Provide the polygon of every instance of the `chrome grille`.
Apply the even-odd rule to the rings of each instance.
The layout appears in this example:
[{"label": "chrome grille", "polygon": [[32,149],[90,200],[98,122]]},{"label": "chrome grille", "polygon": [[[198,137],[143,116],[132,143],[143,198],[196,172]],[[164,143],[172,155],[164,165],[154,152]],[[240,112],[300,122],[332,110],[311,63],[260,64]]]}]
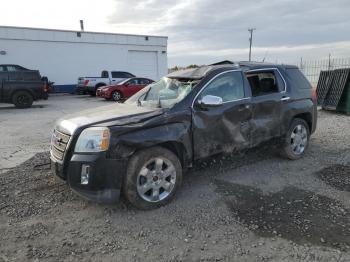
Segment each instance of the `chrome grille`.
[{"label": "chrome grille", "polygon": [[62,161],[64,157],[65,152],[67,149],[68,144],[71,136],[63,133],[56,130],[54,130],[53,135],[52,133],[50,152],[52,157],[53,157],[58,160]]}]

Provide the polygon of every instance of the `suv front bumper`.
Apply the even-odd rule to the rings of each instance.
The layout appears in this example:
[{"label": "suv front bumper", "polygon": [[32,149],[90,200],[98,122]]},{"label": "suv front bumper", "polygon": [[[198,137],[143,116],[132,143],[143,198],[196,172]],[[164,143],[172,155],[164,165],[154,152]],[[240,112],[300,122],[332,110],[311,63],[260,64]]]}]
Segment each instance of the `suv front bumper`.
[{"label": "suv front bumper", "polygon": [[[102,203],[116,203],[119,199],[124,175],[126,172],[127,160],[106,159],[105,153],[101,153],[97,154],[73,154],[73,155],[66,168],[61,164],[52,159],[51,160],[51,169],[54,174],[62,179],[66,180],[68,184],[75,193],[86,199]],[[88,165],[89,169],[88,184],[82,184],[82,165]]]}]

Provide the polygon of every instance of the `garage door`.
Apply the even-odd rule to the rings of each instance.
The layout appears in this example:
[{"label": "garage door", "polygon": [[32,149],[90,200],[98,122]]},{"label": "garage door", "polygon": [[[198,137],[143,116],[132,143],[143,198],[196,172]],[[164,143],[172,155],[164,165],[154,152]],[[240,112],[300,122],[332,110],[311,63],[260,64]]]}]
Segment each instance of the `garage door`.
[{"label": "garage door", "polygon": [[146,77],[150,78],[154,80],[158,80],[158,71],[157,52],[149,51],[131,51],[131,49],[128,53],[128,58],[129,68],[130,72],[140,77]]}]

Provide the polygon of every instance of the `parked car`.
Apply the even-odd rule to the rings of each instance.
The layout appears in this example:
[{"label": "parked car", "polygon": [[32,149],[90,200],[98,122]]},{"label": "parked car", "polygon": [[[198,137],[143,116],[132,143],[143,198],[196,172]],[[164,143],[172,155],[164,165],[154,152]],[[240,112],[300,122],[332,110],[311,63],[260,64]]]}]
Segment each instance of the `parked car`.
[{"label": "parked car", "polygon": [[1,64],[0,67],[0,72],[8,72],[25,71],[31,71],[31,70],[18,65],[12,64]]},{"label": "parked car", "polygon": [[104,98],[107,100],[119,101],[130,97],[148,85],[154,82],[153,80],[146,78],[134,77],[136,78],[130,78],[123,81],[115,85],[111,85],[102,87],[99,87],[96,92],[96,96]]},{"label": "parked car", "polygon": [[105,70],[101,72],[101,77],[79,77],[78,79],[78,83],[76,89],[76,93],[80,93],[89,94],[94,97],[96,94],[97,89],[100,87],[109,85],[116,84],[126,79],[131,78],[136,76],[128,72],[118,71],[109,71]]},{"label": "parked car", "polygon": [[41,99],[47,99],[49,90],[48,81],[43,80],[38,70],[30,70],[17,65],[0,65],[0,102],[5,103],[10,103],[14,104],[17,108],[27,108],[32,106],[33,101]]},{"label": "parked car", "polygon": [[265,141],[275,140],[279,142],[281,154],[294,161],[304,155],[309,144],[310,135],[315,132],[317,120],[317,107],[309,83],[296,66],[248,63],[243,62],[235,65],[212,65],[172,73],[141,90],[125,102],[90,110],[66,117],[58,121],[54,129],[51,144],[51,165],[54,173],[68,182],[71,188],[83,197],[100,202],[115,202],[122,193],[126,200],[141,209],[156,208],[169,202],[174,196],[181,184],[183,173],[195,161],[220,153],[231,152],[257,146]]}]

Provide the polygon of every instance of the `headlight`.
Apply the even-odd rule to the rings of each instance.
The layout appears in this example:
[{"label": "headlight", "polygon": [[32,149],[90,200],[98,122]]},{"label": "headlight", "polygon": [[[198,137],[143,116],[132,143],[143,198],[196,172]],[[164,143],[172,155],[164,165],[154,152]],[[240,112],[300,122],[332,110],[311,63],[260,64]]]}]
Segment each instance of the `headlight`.
[{"label": "headlight", "polygon": [[108,150],[109,146],[110,136],[110,132],[108,128],[104,127],[92,127],[84,130],[83,131],[80,135],[76,144],[75,148],[75,152],[99,152]]}]

